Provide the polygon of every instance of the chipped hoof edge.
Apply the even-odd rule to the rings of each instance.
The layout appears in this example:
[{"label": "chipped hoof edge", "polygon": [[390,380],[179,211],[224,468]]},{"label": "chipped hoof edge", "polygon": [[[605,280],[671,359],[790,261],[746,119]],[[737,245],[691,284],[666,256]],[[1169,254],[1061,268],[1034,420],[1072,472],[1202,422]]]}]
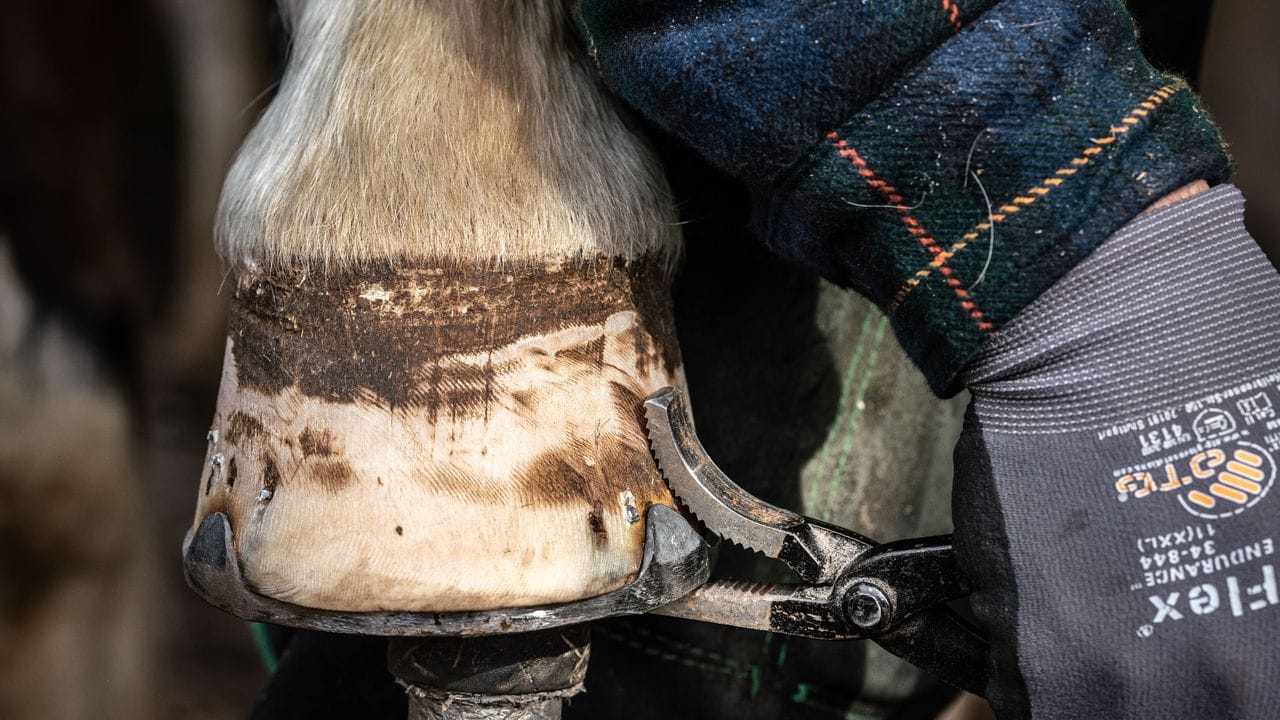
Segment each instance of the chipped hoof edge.
[{"label": "chipped hoof edge", "polygon": [[246,585],[235,557],[232,529],[226,515],[218,511],[207,516],[183,545],[184,572],[188,585],[212,605],[243,619],[329,632],[390,636],[470,636],[533,631],[616,616],[640,614],[680,598],[706,582],[710,572],[707,548],[701,537],[675,510],[656,504],[647,511],[646,539],[641,567],[635,580],[623,588],[598,596],[572,602],[529,607],[465,612],[343,612],[308,608],[259,595]]}]

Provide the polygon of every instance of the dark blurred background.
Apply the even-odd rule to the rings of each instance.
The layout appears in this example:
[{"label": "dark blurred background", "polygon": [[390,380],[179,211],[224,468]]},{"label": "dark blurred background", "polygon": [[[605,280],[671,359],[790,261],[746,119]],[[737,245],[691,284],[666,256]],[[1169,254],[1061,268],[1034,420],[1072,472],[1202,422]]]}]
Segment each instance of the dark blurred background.
[{"label": "dark blurred background", "polygon": [[[223,174],[241,138],[269,100],[287,43],[271,0],[67,0],[59,3],[8,3],[0,13],[0,718],[243,718],[266,681],[266,673],[247,625],[201,603],[182,583],[178,549],[190,519],[221,364],[225,294],[219,294],[222,274],[211,247],[212,219]],[[1228,139],[1240,169],[1236,179],[1250,200],[1246,222],[1274,260],[1280,257],[1280,50],[1272,35],[1280,25],[1280,5],[1259,0],[1132,1],[1153,63],[1192,76]]]}]

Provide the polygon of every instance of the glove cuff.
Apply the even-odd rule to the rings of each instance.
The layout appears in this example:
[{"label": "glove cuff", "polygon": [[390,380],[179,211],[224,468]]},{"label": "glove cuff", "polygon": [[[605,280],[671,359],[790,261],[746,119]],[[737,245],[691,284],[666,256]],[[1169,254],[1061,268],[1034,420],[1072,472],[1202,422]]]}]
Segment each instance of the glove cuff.
[{"label": "glove cuff", "polygon": [[1114,232],[1155,200],[1194,180],[1224,181],[1231,167],[1218,133],[1184,80],[1153,70],[1138,50],[1133,23],[1120,0],[1004,0],[937,49],[881,95],[827,135],[781,181],[757,194],[757,218],[774,250],[840,284],[860,290],[889,314],[902,344],[940,396],[958,391],[957,372],[984,342]]}]

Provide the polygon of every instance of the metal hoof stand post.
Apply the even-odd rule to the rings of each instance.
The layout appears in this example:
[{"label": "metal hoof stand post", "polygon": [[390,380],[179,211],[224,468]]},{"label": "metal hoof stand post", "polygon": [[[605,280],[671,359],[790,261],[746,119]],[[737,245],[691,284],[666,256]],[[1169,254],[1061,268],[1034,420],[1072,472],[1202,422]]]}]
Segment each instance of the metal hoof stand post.
[{"label": "metal hoof stand post", "polygon": [[470,638],[394,639],[389,647],[389,666],[392,673],[409,691],[409,720],[553,720],[561,717],[562,700],[581,691],[586,673],[590,651],[588,625],[574,626],[510,635]]},{"label": "metal hoof stand post", "polygon": [[646,541],[640,570],[631,585],[600,596],[564,604],[470,612],[338,612],[309,609],[259,595],[246,584],[233,554],[233,530],[225,515],[216,512],[205,519],[183,548],[187,583],[212,604],[243,619],[332,632],[390,636],[389,669],[408,692],[410,720],[549,720],[560,717],[563,699],[581,691],[590,655],[589,621],[652,611],[689,619],[818,639],[869,639],[953,685],[981,694],[985,686],[988,645],[942,604],[967,593],[967,583],[956,569],[948,537],[930,538],[879,545],[852,532],[769,505],[737,486],[711,461],[694,434],[692,421],[680,392],[668,387],[645,401],[648,432],[658,464],[678,500],[714,534],[786,563],[805,583],[793,585],[709,582],[708,546],[684,517],[667,507],[654,505],[646,514]]}]

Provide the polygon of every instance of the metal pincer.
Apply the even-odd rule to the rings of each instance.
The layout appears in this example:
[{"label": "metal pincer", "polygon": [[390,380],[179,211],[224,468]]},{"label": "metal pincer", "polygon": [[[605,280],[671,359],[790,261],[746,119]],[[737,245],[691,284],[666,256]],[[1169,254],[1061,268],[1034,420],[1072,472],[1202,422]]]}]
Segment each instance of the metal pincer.
[{"label": "metal pincer", "polygon": [[944,604],[969,593],[968,582],[956,566],[949,535],[879,544],[852,531],[806,517],[758,499],[732,481],[715,465],[697,438],[686,401],[678,390],[666,387],[648,398],[644,406],[650,443],[661,472],[677,498],[712,534],[785,563],[804,583],[800,584],[771,584],[714,580],[653,612],[676,617],[816,639],[871,639],[896,655],[956,686],[982,695],[987,681],[989,647],[984,639]]}]

